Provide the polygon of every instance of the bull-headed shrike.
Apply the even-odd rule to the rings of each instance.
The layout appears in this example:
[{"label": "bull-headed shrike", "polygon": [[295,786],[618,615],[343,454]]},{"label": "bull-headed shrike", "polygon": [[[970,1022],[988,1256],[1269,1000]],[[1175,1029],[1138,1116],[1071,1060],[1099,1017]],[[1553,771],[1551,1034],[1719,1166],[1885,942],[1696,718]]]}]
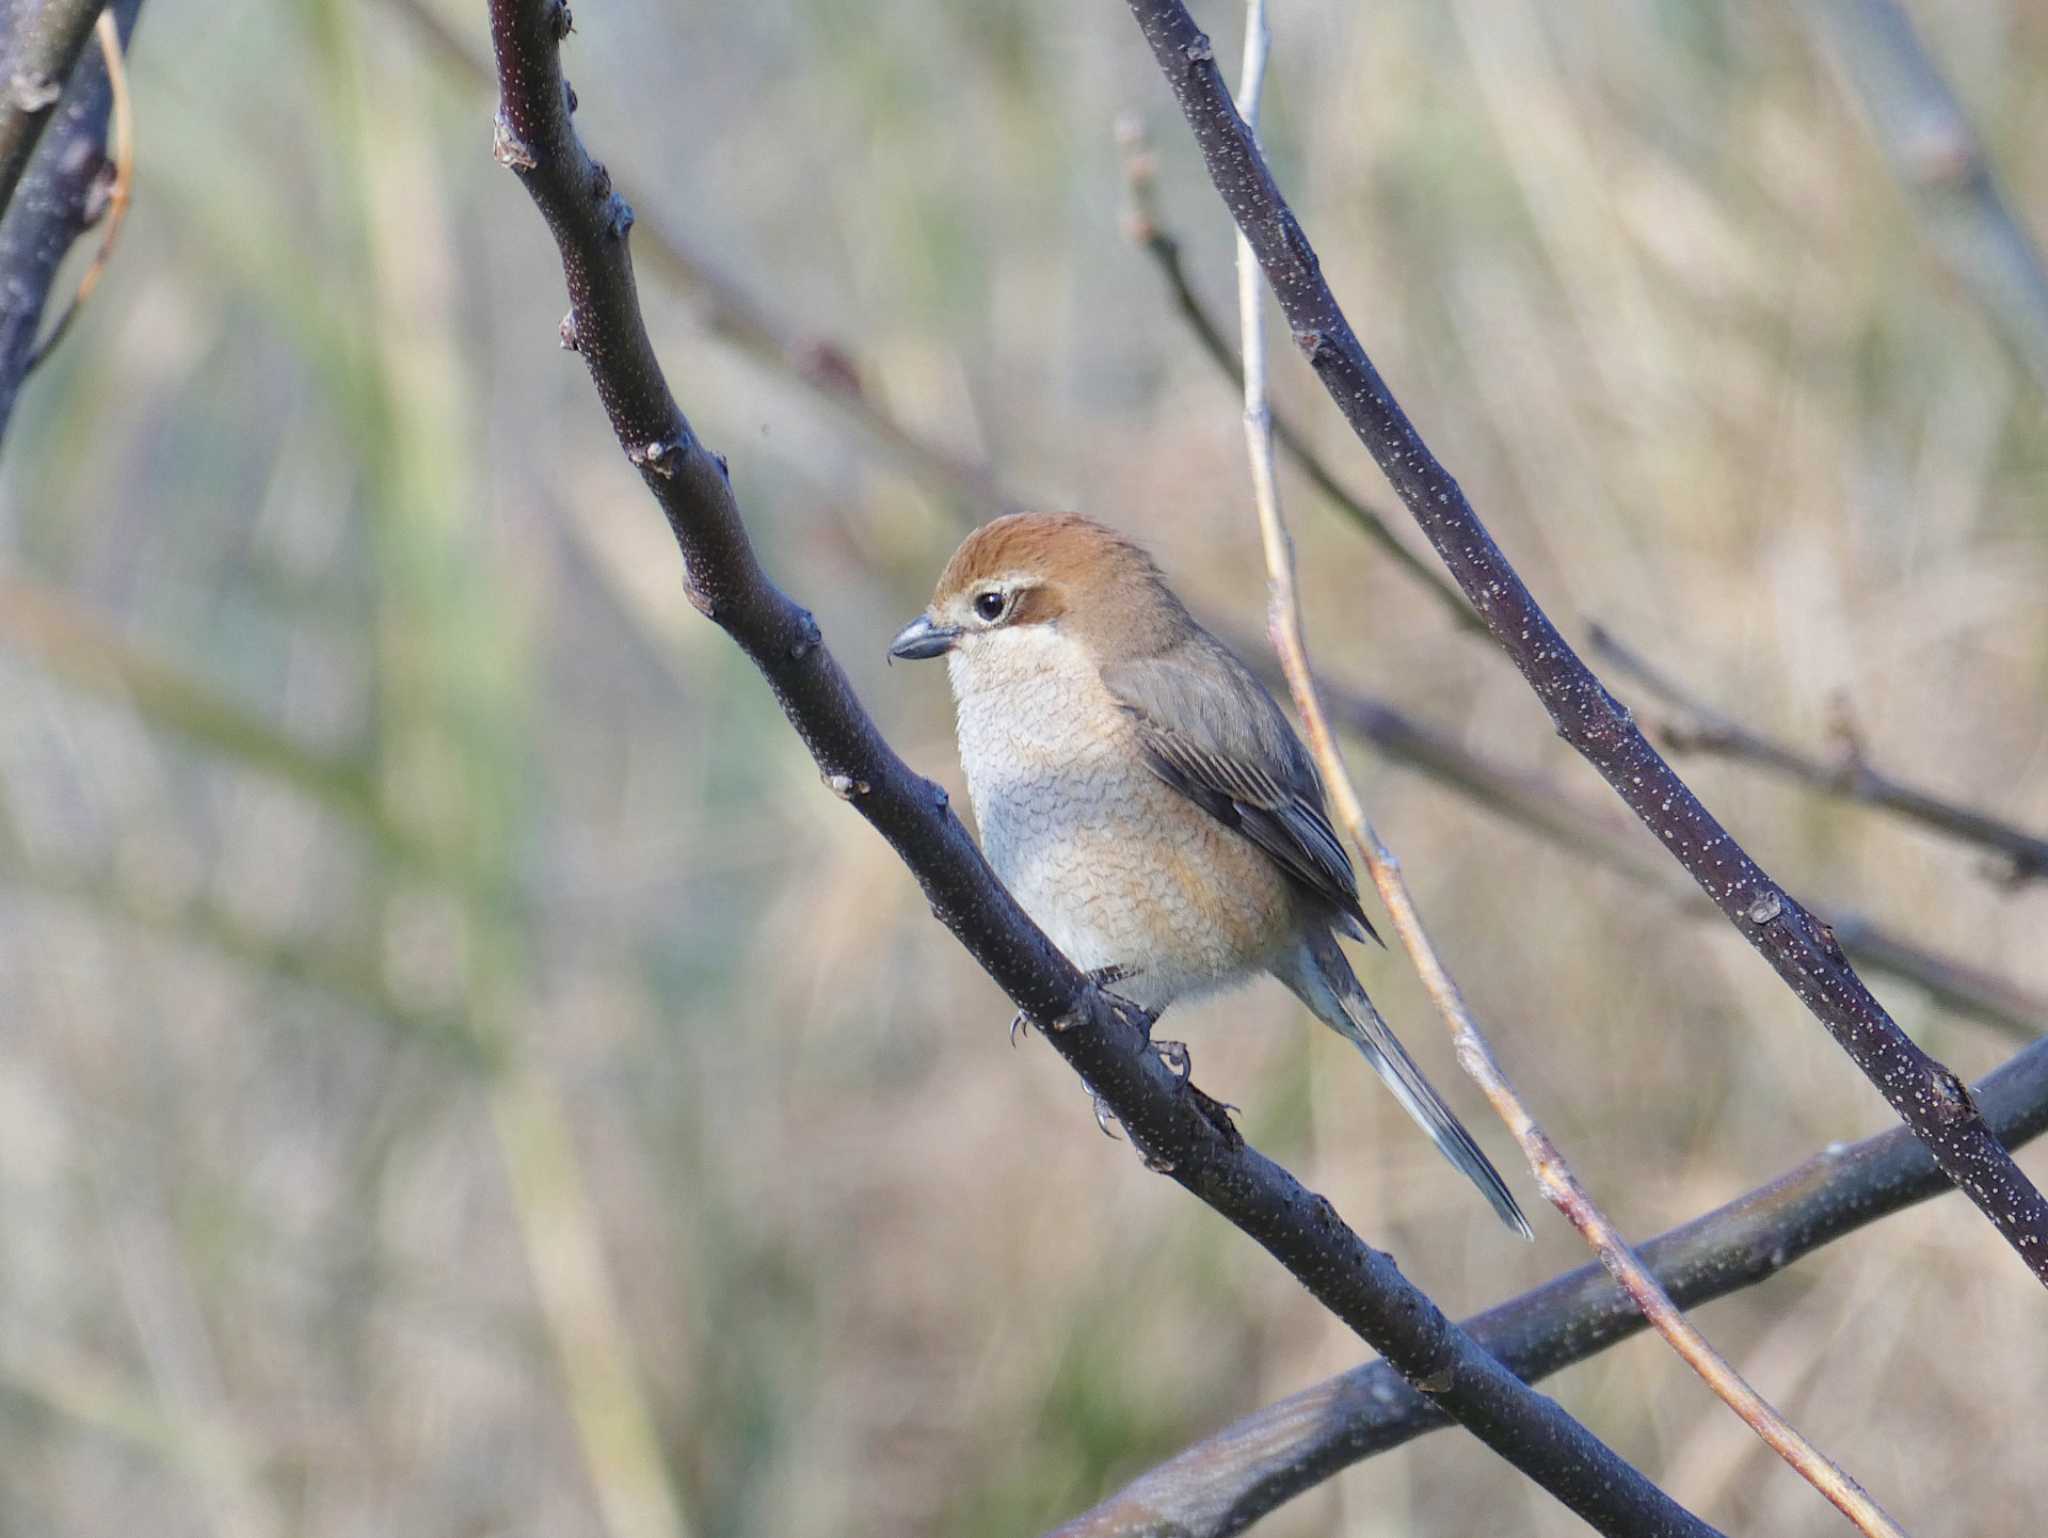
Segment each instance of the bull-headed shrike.
[{"label": "bull-headed shrike", "polygon": [[928,609],[893,639],[893,658],[948,657],[960,754],[987,859],[1027,912],[1071,960],[1154,1017],[1170,1005],[1271,973],[1364,1055],[1405,1109],[1518,1233],[1531,1231],[1504,1181],[1392,1033],[1355,977],[1336,936],[1371,937],[1351,863],[1328,819],[1313,762],[1273,698],[1241,661],[1189,615],[1146,552],[1106,527],[1076,515],[1023,513],[1001,517],[973,531],[946,565]]}]

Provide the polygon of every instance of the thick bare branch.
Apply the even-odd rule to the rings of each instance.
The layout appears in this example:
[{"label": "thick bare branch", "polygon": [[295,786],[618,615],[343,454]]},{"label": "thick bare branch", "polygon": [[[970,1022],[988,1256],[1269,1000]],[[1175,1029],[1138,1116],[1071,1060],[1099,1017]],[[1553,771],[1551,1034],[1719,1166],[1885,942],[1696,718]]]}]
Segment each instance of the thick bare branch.
[{"label": "thick bare branch", "polygon": [[[1055,1538],[1227,1538],[1286,1501],[1354,1464],[1442,1426],[1445,1420],[1382,1363],[1373,1361],[1256,1411],[1142,1475],[1109,1499],[1058,1529]],[[1859,1144],[1831,1148],[1763,1187],[1639,1247],[1644,1262],[1676,1303],[1689,1308],[1762,1282],[1809,1253],[1885,1216],[1952,1189],[1926,1149],[1904,1128],[1895,1128]],[[1592,1356],[1644,1329],[1643,1316],[1599,1266],[1591,1263],[1466,1321],[1467,1330],[1530,1381]],[[1976,1085],[1973,1091],[1993,1129],[2015,1148],[2048,1130],[2048,1040],[2030,1047]]]},{"label": "thick bare branch", "polygon": [[1324,279],[1315,252],[1275,184],[1216,67],[1212,46],[1179,0],[1127,0],[1200,146],[1213,183],[1251,244],[1308,361],[1494,635],[1549,712],[1561,736],[1592,763],[1824,1026],[2042,1282],[2048,1283],[2048,1203],[1985,1125],[1960,1078],[1911,1042],[1857,975],[1831,931],[1761,869],[1650,744],[1631,716],[1573,650],[1494,541],[1455,480],[1428,448],[1374,367]]},{"label": "thick bare branch", "polygon": [[[27,374],[38,354],[37,339],[51,288],[65,256],[82,233],[108,214],[117,183],[105,151],[111,91],[107,68],[98,55],[78,56],[103,9],[99,0],[0,0],[0,433],[4,433]],[[133,31],[142,0],[115,0],[105,7],[123,43]]]},{"label": "thick bare branch", "polygon": [[40,4],[14,6],[5,50],[0,65],[6,72],[0,82],[0,212],[9,207],[42,135],[52,119],[105,0],[40,0]]},{"label": "thick bare branch", "polygon": [[1476,1349],[1386,1257],[1363,1244],[1326,1202],[1241,1141],[1222,1114],[1147,1050],[1142,1033],[1064,958],[995,879],[938,788],[908,769],[868,718],[809,614],[770,582],[753,556],[724,461],[697,440],[670,393],[641,318],[627,242],[633,216],[570,126],[575,98],[560,73],[559,48],[571,19],[561,0],[490,0],[501,99],[494,151],[532,196],[559,246],[571,302],[561,338],[582,354],[617,437],[666,517],[684,557],[686,594],[753,659],[831,786],[885,836],[917,878],[937,915],[1109,1107],[1144,1157],[1256,1239],[1329,1308],[1391,1360],[1432,1400],[1604,1533],[1705,1535],[1713,1530],[1684,1513],[1576,1421]]}]

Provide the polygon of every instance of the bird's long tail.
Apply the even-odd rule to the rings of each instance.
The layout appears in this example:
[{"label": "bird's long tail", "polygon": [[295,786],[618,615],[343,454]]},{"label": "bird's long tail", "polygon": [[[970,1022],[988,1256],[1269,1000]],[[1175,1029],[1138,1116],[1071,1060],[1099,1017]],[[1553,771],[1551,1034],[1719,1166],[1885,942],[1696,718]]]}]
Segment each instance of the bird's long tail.
[{"label": "bird's long tail", "polygon": [[1530,1225],[1495,1167],[1427,1080],[1369,999],[1333,937],[1324,936],[1306,945],[1295,976],[1283,978],[1319,1018],[1358,1047],[1402,1106],[1442,1152],[1480,1190],[1504,1223],[1527,1239],[1534,1238]]}]

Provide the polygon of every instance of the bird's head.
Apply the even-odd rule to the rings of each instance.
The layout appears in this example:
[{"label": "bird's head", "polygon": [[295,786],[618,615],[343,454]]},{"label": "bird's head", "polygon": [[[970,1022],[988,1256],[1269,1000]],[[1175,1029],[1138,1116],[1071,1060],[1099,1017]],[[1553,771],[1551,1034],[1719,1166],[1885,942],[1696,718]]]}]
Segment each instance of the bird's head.
[{"label": "bird's head", "polygon": [[1107,661],[1150,654],[1171,643],[1189,621],[1148,554],[1125,537],[1083,516],[1065,513],[1017,513],[998,518],[970,533],[944,568],[928,608],[897,635],[889,647],[890,656],[913,660],[948,655],[957,689],[971,687],[978,681],[1074,666],[1083,659],[1098,667]]}]

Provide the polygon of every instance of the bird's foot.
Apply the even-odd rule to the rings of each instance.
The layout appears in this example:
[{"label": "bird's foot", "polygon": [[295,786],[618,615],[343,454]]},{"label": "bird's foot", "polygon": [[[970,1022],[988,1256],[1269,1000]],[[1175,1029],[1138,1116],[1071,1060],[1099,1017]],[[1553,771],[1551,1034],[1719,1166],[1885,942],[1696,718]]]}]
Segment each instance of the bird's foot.
[{"label": "bird's foot", "polygon": [[[1155,1017],[1131,1001],[1111,991],[1111,984],[1139,975],[1141,969],[1133,966],[1112,965],[1089,971],[1086,975],[1089,981],[1104,992],[1116,1012],[1139,1025],[1149,1038],[1150,1023]],[[1014,1049],[1021,1038],[1026,1038],[1037,1023],[1022,1009],[1013,1014],[1008,1033],[1010,1043]]]},{"label": "bird's foot", "polygon": [[1099,1128],[1105,1136],[1115,1140],[1122,1140],[1117,1130],[1117,1118],[1102,1095],[1094,1093],[1092,1097],[1094,1114]]},{"label": "bird's foot", "polygon": [[1151,1034],[1159,1015],[1112,991],[1112,984],[1140,975],[1142,969],[1133,966],[1115,965],[1098,969],[1088,974],[1091,981],[1104,991],[1116,1012],[1139,1029],[1147,1044],[1175,1076],[1185,1081],[1191,1076],[1191,1056],[1185,1044],[1177,1041],[1155,1040]]}]

